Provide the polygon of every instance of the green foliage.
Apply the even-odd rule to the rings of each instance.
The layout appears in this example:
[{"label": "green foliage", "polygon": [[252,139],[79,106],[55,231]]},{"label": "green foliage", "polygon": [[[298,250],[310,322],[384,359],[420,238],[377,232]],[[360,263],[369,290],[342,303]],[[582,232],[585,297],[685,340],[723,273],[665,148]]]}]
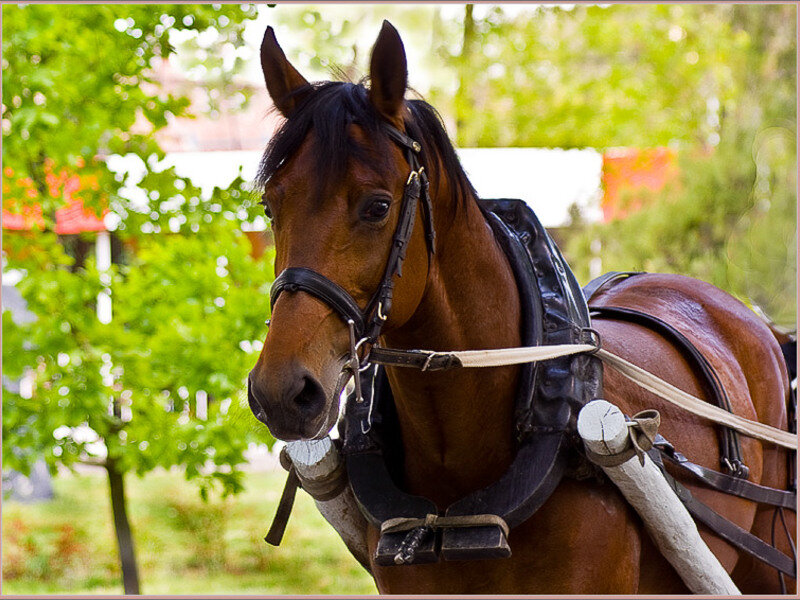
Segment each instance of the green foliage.
[{"label": "green foliage", "polygon": [[101,207],[117,187],[110,172],[94,159],[113,154],[137,153],[144,159],[150,156],[164,157],[152,137],[153,130],[165,125],[169,115],[186,115],[188,100],[159,93],[149,69],[156,61],[167,57],[174,50],[169,39],[176,29],[204,31],[212,28],[240,45],[244,19],[255,16],[253,5],[11,5],[2,6],[3,28],[3,82],[2,99],[3,163],[19,177],[30,177],[36,184],[47,218],[61,200],[46,194],[44,164],[48,158],[59,168],[87,164],[96,169],[101,181],[96,193],[83,192],[85,203]]},{"label": "green foliage", "polygon": [[463,46],[457,54],[441,52],[461,78],[452,109],[458,124],[457,140],[461,146],[516,146],[567,147],[652,146],[683,142],[705,141],[711,130],[708,103],[714,97],[724,103],[738,93],[730,74],[736,68],[736,52],[746,42],[742,35],[733,35],[722,16],[731,7],[691,5],[628,5],[598,6],[578,5],[568,8],[542,8],[511,16],[503,6],[491,7],[482,18],[466,19]]},{"label": "green foliage", "polygon": [[758,305],[779,324],[791,327],[796,324],[796,188],[797,184],[796,125],[796,85],[795,28],[796,6],[739,6],[727,13],[732,36],[747,40],[736,63],[741,67],[730,74],[739,95],[722,105],[718,145],[712,149],[689,149],[682,153],[678,179],[660,192],[632,191],[646,207],[624,219],[592,227],[570,238],[566,250],[583,281],[587,280],[592,241],[599,239],[604,270],[646,270],[687,274],[715,284],[748,303]]},{"label": "green foliage", "polygon": [[743,50],[749,43],[747,32],[731,29],[732,5],[628,5],[518,8],[504,5],[390,7],[277,6],[274,18],[293,33],[286,52],[310,78],[322,78],[332,69],[356,78],[367,73],[369,50],[383,18],[389,18],[402,32],[410,62],[410,84],[426,96],[455,127],[455,136],[460,146],[503,146],[571,147],[648,146],[705,141],[715,128],[708,101],[732,102],[741,91],[734,75],[745,68]]},{"label": "green foliage", "polygon": [[[138,525],[134,532],[136,546],[141,555],[140,571],[148,594],[256,594],[261,595],[376,594],[371,576],[356,562],[331,527],[324,520],[308,495],[300,491],[281,547],[269,547],[262,539],[279,501],[285,473],[281,470],[245,473],[245,490],[234,499],[201,501],[175,471],[157,471],[127,480],[130,517]],[[97,517],[111,514],[101,471],[62,476],[54,480],[56,497],[53,501],[29,505],[5,501],[2,514],[3,590],[5,594],[118,594],[119,569],[110,519]]]},{"label": "green foliage", "polygon": [[[254,359],[254,346],[264,335],[271,256],[255,261],[249,255],[250,246],[239,225],[253,213],[252,196],[241,178],[206,199],[191,182],[156,164],[163,156],[152,135],[173,115],[187,114],[188,98],[166,96],[154,82],[149,67],[175,51],[170,42],[177,30],[205,33],[221,45],[241,46],[244,21],[256,14],[254,6],[215,5],[3,6],[3,133],[4,189],[19,208],[36,201],[44,207],[47,230],[28,234],[10,233],[4,237],[4,267],[20,270],[25,276],[17,286],[38,320],[18,325],[4,312],[3,375],[14,378],[33,368],[36,393],[29,399],[5,392],[3,411],[3,467],[25,471],[42,452],[50,465],[70,465],[96,456],[96,441],[102,442],[116,471],[144,473],[156,467],[181,466],[187,478],[196,480],[204,498],[212,487],[227,493],[241,490],[242,451],[257,436],[243,397],[244,378]],[[106,273],[98,272],[94,259],[79,260],[50,229],[54,209],[64,202],[56,177],[61,169],[77,174],[92,173],[91,186],[82,181],[78,196],[92,207],[109,206],[121,219],[115,236],[136,250]],[[119,193],[123,183],[107,169],[103,157],[113,153],[138,155],[146,169],[140,185],[150,202],[134,203]],[[106,289],[112,294],[114,319],[108,324],[100,323],[95,312],[97,294]],[[209,394],[208,419],[199,420],[192,407],[199,389]],[[84,424],[99,438],[79,435]],[[32,193],[17,194],[17,181],[30,182],[21,186]]]},{"label": "green foliage", "polygon": [[[205,486],[216,480],[228,491],[238,491],[240,472],[229,468],[243,461],[241,453],[253,436],[246,408],[242,407],[243,378],[254,359],[251,343],[263,338],[270,274],[261,262],[249,257],[249,243],[234,221],[187,236],[173,234],[144,236],[131,264],[116,266],[107,282],[114,302],[114,318],[110,324],[100,323],[94,313],[95,296],[101,289],[101,277],[92,263],[73,271],[55,267],[53,262],[40,262],[18,285],[37,321],[19,326],[4,316],[4,373],[10,377],[19,376],[25,366],[36,366],[36,392],[30,400],[6,393],[3,424],[5,465],[24,470],[32,455],[21,450],[30,447],[45,451],[48,461],[68,464],[82,459],[88,442],[76,442],[73,435],[52,436],[59,427],[77,427],[85,423],[101,436],[120,469],[143,473],[157,466],[183,465],[187,476],[199,478]],[[200,389],[211,397],[208,420],[197,421],[189,403]],[[129,414],[125,421],[110,414],[110,402],[114,397]],[[238,345],[246,340],[245,351]]]}]

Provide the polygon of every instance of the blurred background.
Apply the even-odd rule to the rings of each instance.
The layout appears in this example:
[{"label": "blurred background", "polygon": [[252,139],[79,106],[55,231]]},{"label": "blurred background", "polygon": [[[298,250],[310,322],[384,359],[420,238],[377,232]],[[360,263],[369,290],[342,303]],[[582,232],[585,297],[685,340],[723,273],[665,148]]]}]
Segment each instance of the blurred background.
[{"label": "blurred background", "polygon": [[2,326],[2,592],[12,594],[73,593],[175,593],[344,594],[375,593],[374,584],[302,493],[280,549],[262,542],[284,483],[269,433],[249,415],[243,385],[266,334],[273,255],[272,238],[251,184],[262,151],[279,122],[264,88],[257,51],[266,25],[273,25],[290,60],[309,80],[363,77],[382,19],[390,19],[406,41],[411,87],[439,110],[480,195],[525,198],[553,234],[582,284],[608,270],[643,270],[689,274],[717,285],[790,330],[796,325],[796,5],[737,4],[691,5],[291,4],[267,5],[2,5]]}]

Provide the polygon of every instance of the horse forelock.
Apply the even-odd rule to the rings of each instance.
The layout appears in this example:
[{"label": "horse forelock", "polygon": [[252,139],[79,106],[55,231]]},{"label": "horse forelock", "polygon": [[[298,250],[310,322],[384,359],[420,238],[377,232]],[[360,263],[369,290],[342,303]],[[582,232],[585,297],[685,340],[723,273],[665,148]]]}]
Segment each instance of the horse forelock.
[{"label": "horse forelock", "polygon": [[[346,175],[349,161],[354,160],[366,166],[384,169],[390,168],[391,140],[385,132],[383,119],[369,101],[368,89],[364,81],[357,83],[328,81],[312,84],[310,89],[305,89],[297,108],[282,124],[270,140],[259,165],[255,184],[262,190],[272,176],[296,154],[311,134],[313,142],[309,147],[315,175],[316,196],[320,202],[331,186],[341,181]],[[449,182],[451,200],[454,204],[476,194],[463,169],[438,112],[424,100],[407,100],[410,118],[404,119],[407,133],[422,144],[421,161],[435,183],[443,175]],[[349,133],[352,124],[360,126],[372,147],[365,146]]]}]

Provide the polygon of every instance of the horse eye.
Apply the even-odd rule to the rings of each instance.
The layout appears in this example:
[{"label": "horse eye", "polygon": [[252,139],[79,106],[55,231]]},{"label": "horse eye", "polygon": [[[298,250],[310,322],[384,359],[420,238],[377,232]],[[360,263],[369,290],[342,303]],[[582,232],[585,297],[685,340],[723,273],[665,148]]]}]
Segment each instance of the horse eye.
[{"label": "horse eye", "polygon": [[362,210],[360,215],[363,220],[374,223],[382,221],[388,214],[392,202],[387,198],[378,198],[366,205]]},{"label": "horse eye", "polygon": [[263,206],[266,217],[271,220],[273,218],[269,204],[265,193],[261,198],[259,204]]}]

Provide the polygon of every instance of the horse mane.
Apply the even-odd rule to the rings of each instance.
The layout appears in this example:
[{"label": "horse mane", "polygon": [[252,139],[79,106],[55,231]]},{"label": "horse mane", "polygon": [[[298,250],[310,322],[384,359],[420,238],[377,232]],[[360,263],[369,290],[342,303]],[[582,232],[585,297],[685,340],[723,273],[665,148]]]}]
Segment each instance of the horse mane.
[{"label": "horse mane", "polygon": [[[270,140],[260,163],[255,184],[262,190],[270,178],[296,153],[307,136],[313,132],[314,140],[312,150],[316,173],[317,197],[321,199],[330,185],[345,176],[348,160],[353,159],[365,165],[376,165],[389,169],[390,139],[382,128],[385,121],[369,101],[368,90],[363,81],[358,83],[327,81],[312,84],[297,91],[299,101],[296,110],[283,123]],[[441,176],[449,178],[452,205],[477,195],[465,173],[438,112],[424,100],[414,99],[406,102],[411,118],[404,121],[408,135],[419,141],[423,148],[421,162],[434,182]],[[370,149],[358,143],[348,135],[348,126],[355,123],[362,127],[375,149]],[[430,159],[438,155],[439,161]]]}]

